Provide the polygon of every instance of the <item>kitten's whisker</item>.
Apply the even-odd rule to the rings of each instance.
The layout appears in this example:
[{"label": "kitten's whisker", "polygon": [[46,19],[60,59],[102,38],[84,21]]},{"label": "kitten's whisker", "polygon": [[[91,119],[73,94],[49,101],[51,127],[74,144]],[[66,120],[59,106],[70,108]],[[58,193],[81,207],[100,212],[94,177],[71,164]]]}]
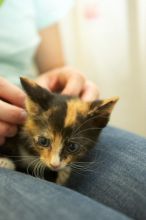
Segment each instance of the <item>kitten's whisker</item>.
[{"label": "kitten's whisker", "polygon": [[75,169],[74,167],[70,166],[72,168],[72,172],[76,174],[83,175],[84,177],[85,173],[82,173]]},{"label": "kitten's whisker", "polygon": [[[100,116],[95,116],[93,117],[92,117],[83,122],[77,129],[73,130],[73,135],[76,134],[77,131],[84,125],[91,120],[92,120],[99,117]],[[104,117],[107,118],[109,117]],[[103,128],[98,128],[101,129]],[[101,116],[100,117],[101,119]]]},{"label": "kitten's whisker", "polygon": [[80,168],[87,169],[92,168],[96,168],[94,167],[98,164],[95,163],[91,163],[93,164],[76,164],[73,166]]},{"label": "kitten's whisker", "polygon": [[[84,164],[80,165],[74,164],[74,166],[80,168],[87,169],[93,166],[93,164],[85,164],[87,165]],[[95,165],[95,164],[94,163],[94,165]]]},{"label": "kitten's whisker", "polygon": [[81,168],[85,167],[86,168],[93,167],[94,169],[95,165],[96,165],[100,163],[97,161],[97,151],[95,155],[95,156],[92,161],[77,161],[72,163],[72,165],[76,166],[77,168],[77,166]]},{"label": "kitten's whisker", "polygon": [[78,166],[74,164],[72,167],[79,170],[88,171],[94,171],[92,170],[91,170],[83,166]]},{"label": "kitten's whisker", "polygon": [[[74,141],[73,139],[73,143],[78,144],[79,144],[79,141]],[[84,149],[82,145],[83,144],[80,144],[82,148],[83,149]]]},{"label": "kitten's whisker", "polygon": [[75,162],[75,164],[92,164],[97,162],[95,161],[81,161],[79,162]]},{"label": "kitten's whisker", "polygon": [[38,169],[38,175],[41,179],[42,178],[41,171],[42,166],[42,162],[40,161],[39,160]]},{"label": "kitten's whisker", "polygon": [[[31,163],[32,159],[35,159],[39,157],[37,156],[29,156],[31,157],[19,156],[21,157],[16,157],[16,159],[11,157],[14,162],[20,162],[23,161],[21,162],[28,160],[26,161],[30,160]],[[9,158],[9,157],[8,156],[8,158]],[[17,160],[17,158],[18,158],[18,159]],[[19,158],[20,158],[20,159],[19,160]]]},{"label": "kitten's whisker", "polygon": [[31,175],[35,176],[34,173],[34,168],[37,162],[35,163],[36,162],[32,163],[33,166],[31,171]]},{"label": "kitten's whisker", "polygon": [[44,167],[42,173],[43,171],[43,176],[45,180],[45,169],[49,167],[45,164],[47,164],[45,159],[42,163],[43,167]]},{"label": "kitten's whisker", "polygon": [[38,162],[39,161],[37,161],[33,168],[33,171],[32,172],[35,177],[38,176],[36,174],[36,170]]},{"label": "kitten's whisker", "polygon": [[89,172],[96,172],[96,171],[92,169],[93,170],[82,167],[74,166],[75,165],[71,166],[72,168],[78,171]]},{"label": "kitten's whisker", "polygon": [[72,169],[73,168],[76,168],[80,170],[82,170],[80,169],[84,167],[81,166],[81,167],[74,164],[71,164]]},{"label": "kitten's whisker", "polygon": [[[89,170],[80,169],[82,168],[72,167],[71,165],[72,171],[76,171],[74,172],[78,174],[84,175],[88,172],[95,172],[97,171],[91,170],[87,169]],[[80,171],[82,172],[79,172]]]},{"label": "kitten's whisker", "polygon": [[38,175],[36,175],[40,178],[42,178],[40,172],[41,162],[40,160],[37,168],[38,172]]},{"label": "kitten's whisker", "polygon": [[72,167],[78,170],[84,170],[85,168],[84,167],[80,167],[76,166],[73,165]]},{"label": "kitten's whisker", "polygon": [[[37,157],[39,156],[33,156],[35,155],[29,156],[21,156],[15,155],[17,156],[8,156],[9,158],[13,157],[11,158],[16,157],[21,157],[19,158],[26,157],[34,157],[32,158]],[[4,154],[3,156],[5,156]]]},{"label": "kitten's whisker", "polygon": [[86,137],[80,136],[73,136],[75,137],[72,137],[68,140],[74,140],[79,139],[83,140],[84,139],[88,141],[93,142],[95,145],[97,142],[92,140],[92,139]]},{"label": "kitten's whisker", "polygon": [[29,168],[37,161],[40,159],[36,159],[34,160],[28,164],[27,168],[26,172],[27,170],[27,174],[31,174],[29,172]]},{"label": "kitten's whisker", "polygon": [[45,172],[46,166],[43,166],[42,172],[43,178],[44,180],[45,178]]},{"label": "kitten's whisker", "polygon": [[40,170],[39,168],[40,172],[40,175],[41,179],[44,179],[43,170],[44,170],[44,166],[41,161],[40,166]]},{"label": "kitten's whisker", "polygon": [[[13,159],[14,162],[25,161],[26,161],[26,158],[21,158],[23,159],[15,159],[17,160]],[[30,159],[30,158],[29,157],[29,159]]]},{"label": "kitten's whisker", "polygon": [[94,127],[86,129],[79,131],[81,132],[76,132],[74,136],[73,134],[73,137],[79,136],[77,135],[84,133],[82,132],[86,132],[92,130],[101,130],[101,128]]},{"label": "kitten's whisker", "polygon": [[40,167],[40,160],[37,164],[36,169],[36,176],[40,178],[41,178],[40,175],[40,169],[39,171]]},{"label": "kitten's whisker", "polygon": [[40,173],[40,169],[41,161],[39,160],[36,164],[34,168],[34,173],[35,177],[37,177],[41,178]]},{"label": "kitten's whisker", "polygon": [[44,164],[40,161],[39,174],[42,179],[44,179],[44,170],[45,168]]}]

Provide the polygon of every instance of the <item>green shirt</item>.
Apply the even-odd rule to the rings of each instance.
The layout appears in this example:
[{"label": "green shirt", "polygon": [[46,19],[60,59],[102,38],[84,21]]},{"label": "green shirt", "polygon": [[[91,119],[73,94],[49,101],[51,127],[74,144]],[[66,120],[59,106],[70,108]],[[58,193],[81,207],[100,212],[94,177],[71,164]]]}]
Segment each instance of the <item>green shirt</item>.
[{"label": "green shirt", "polygon": [[35,76],[37,72],[34,67],[34,56],[39,45],[41,41],[39,34],[39,30],[51,25],[56,22],[60,20],[67,12],[73,4],[73,0],[4,0],[3,4],[0,7],[0,76],[4,77],[13,83],[19,85],[19,76],[25,76],[31,78]]}]

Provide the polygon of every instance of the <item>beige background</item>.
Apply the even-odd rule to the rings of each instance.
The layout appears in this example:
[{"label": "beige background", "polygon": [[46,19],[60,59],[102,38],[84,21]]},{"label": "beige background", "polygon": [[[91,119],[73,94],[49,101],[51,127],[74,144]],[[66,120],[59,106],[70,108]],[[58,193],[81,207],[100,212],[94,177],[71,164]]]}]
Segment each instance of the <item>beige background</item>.
[{"label": "beige background", "polygon": [[[140,134],[146,136],[146,0],[77,0],[76,5],[71,14],[61,22],[61,29],[65,55],[68,63],[79,68],[100,87],[102,97],[119,96],[120,100],[112,116],[111,124]],[[93,10],[93,6],[95,6],[95,14],[97,11],[97,16],[95,15],[91,20],[86,16],[89,8]]]}]

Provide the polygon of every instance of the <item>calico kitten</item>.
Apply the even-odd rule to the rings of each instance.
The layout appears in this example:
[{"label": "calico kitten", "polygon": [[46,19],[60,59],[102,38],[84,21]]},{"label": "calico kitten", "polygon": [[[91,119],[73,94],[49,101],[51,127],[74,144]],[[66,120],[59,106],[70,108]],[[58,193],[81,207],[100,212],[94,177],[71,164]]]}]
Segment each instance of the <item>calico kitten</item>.
[{"label": "calico kitten", "polygon": [[85,102],[76,97],[64,96],[52,93],[38,85],[34,82],[25,78],[21,78],[21,83],[27,95],[26,104],[26,109],[28,116],[24,125],[19,130],[18,134],[13,138],[9,138],[5,144],[0,147],[0,167],[18,170],[35,176],[39,176],[54,182],[61,184],[65,183],[69,177],[72,164],[78,161],[90,151],[94,146],[102,129],[106,126],[113,108],[118,99],[117,97],[104,100],[98,100],[90,102]]}]

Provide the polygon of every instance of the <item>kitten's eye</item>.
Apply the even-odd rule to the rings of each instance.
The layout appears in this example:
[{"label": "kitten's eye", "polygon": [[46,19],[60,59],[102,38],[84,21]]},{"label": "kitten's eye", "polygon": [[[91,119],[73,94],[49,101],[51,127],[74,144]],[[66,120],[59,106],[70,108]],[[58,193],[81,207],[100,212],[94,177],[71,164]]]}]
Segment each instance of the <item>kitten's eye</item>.
[{"label": "kitten's eye", "polygon": [[43,147],[49,147],[51,142],[50,140],[44,137],[39,137],[38,140],[38,144]]},{"label": "kitten's eye", "polygon": [[77,152],[79,150],[80,146],[76,143],[69,143],[68,142],[67,147],[68,152],[73,153]]}]

